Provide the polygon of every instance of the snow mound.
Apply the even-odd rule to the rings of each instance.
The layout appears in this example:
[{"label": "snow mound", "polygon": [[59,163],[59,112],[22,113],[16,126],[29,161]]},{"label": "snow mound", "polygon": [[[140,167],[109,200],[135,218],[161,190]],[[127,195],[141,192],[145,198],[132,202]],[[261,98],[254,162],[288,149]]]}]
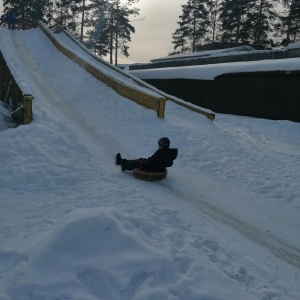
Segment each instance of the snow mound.
[{"label": "snow mound", "polygon": [[2,101],[0,101],[0,132],[9,128],[12,128],[16,126],[13,122],[13,121],[10,115],[12,113],[7,109],[5,108]]},{"label": "snow mound", "polygon": [[[59,226],[30,250],[28,267],[20,283],[16,289],[11,290],[12,299],[119,299],[132,299],[136,293],[146,293],[146,288],[142,288],[145,283],[159,286],[159,281],[163,285],[166,280],[165,275],[167,270],[171,273],[171,266],[169,261],[163,254],[140,241],[138,237],[123,228],[114,216],[112,209],[79,209],[65,216]],[[167,295],[158,288],[148,292],[150,296],[158,299],[162,299]]]},{"label": "snow mound", "polygon": [[[186,295],[189,300],[199,299],[216,300],[224,300],[229,298],[220,297],[223,293],[229,278],[219,281],[220,285],[218,288],[214,287],[213,295],[208,291],[212,289],[206,282],[212,280],[207,272],[196,267],[190,258],[178,255],[171,258],[168,254],[168,248],[163,244],[152,246],[141,235],[126,228],[126,223],[131,222],[130,218],[122,224],[122,213],[110,208],[98,208],[94,209],[78,209],[64,216],[59,225],[27,250],[27,256],[16,253],[9,253],[14,268],[22,263],[18,273],[7,288],[8,299],[19,300],[44,300],[65,299],[82,300],[111,299],[140,299],[147,300],[184,299]],[[193,279],[196,275],[199,279],[198,285],[194,286]],[[203,291],[199,293],[199,285],[203,286]],[[144,224],[145,228],[149,228],[152,224]]]}]

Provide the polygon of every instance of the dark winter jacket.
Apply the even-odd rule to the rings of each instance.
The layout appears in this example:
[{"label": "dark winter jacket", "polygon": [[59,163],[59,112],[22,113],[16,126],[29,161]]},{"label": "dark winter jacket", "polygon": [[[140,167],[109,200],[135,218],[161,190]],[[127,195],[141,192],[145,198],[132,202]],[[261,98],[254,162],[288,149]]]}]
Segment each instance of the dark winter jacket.
[{"label": "dark winter jacket", "polygon": [[145,160],[143,162],[141,165],[141,169],[150,171],[154,171],[163,172],[165,171],[167,167],[171,167],[173,164],[173,160],[175,160],[177,156],[178,152],[178,148],[159,148],[152,156]]}]

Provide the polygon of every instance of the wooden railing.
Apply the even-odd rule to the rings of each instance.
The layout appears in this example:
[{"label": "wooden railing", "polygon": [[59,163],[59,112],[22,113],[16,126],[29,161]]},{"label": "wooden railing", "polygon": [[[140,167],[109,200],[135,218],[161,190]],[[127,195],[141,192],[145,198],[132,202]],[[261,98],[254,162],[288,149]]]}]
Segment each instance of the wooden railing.
[{"label": "wooden railing", "polygon": [[156,111],[159,118],[163,118],[165,110],[165,103],[166,99],[158,94],[150,90],[148,94],[144,89],[126,82],[117,79],[107,73],[103,72],[98,68],[90,63],[82,57],[77,54],[61,44],[55,37],[49,29],[43,23],[39,21],[38,24],[39,27],[46,35],[55,46],[56,48],[73,61],[82,67],[96,78],[104,83],[113,89],[118,93],[123,96],[145,107]]},{"label": "wooden railing", "polygon": [[124,72],[118,68],[111,64],[105,61],[92,53],[83,45],[79,42],[71,35],[69,31],[63,29],[63,32],[75,43],[86,53],[94,59],[98,61],[106,67],[110,68],[111,69],[115,72],[122,74],[122,75],[127,77],[132,80],[137,84],[142,87],[149,89],[161,95],[162,97],[179,105],[195,112],[201,114],[205,116],[210,120],[213,121],[215,118],[215,114],[211,111],[207,109],[203,109],[203,108],[192,105],[188,102],[177,98],[164,92],[160,90],[140,79],[127,72]]},{"label": "wooden railing", "polygon": [[28,94],[28,89],[23,88],[24,84],[23,82],[22,87],[15,78],[13,74],[14,73],[13,66],[7,63],[1,52],[0,53],[0,98],[4,103],[4,105],[12,110],[11,116],[14,121],[19,124],[27,124],[31,123],[33,119],[32,106],[32,101],[34,98],[29,92]]}]

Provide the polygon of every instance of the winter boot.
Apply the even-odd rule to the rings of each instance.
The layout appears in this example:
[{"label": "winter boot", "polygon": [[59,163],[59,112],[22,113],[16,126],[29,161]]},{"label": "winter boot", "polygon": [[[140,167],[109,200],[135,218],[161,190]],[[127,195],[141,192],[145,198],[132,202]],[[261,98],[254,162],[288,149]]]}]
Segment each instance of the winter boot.
[{"label": "winter boot", "polygon": [[121,165],[121,163],[123,159],[121,158],[121,154],[119,153],[118,152],[115,158],[115,164],[117,165]]},{"label": "winter boot", "polygon": [[[126,169],[127,171],[126,166],[124,162],[121,164],[121,169],[122,171],[126,171]],[[124,161],[125,161],[125,160],[124,159]]]}]

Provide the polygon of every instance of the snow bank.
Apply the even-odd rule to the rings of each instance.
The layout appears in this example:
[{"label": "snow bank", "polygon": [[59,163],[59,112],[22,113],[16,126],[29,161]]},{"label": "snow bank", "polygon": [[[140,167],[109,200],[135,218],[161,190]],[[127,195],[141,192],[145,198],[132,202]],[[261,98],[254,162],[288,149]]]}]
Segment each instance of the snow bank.
[{"label": "snow bank", "polygon": [[[107,208],[80,209],[65,215],[56,228],[41,239],[27,250],[28,264],[19,274],[17,287],[13,284],[7,288],[9,297],[16,300],[72,299],[150,299],[190,299],[225,300],[227,279],[220,277],[212,292],[209,282],[212,278],[205,268],[195,265],[189,257],[177,255],[172,258],[167,255],[169,248],[162,242],[158,245],[150,246],[140,233],[147,237],[153,226],[145,220],[138,223],[136,217],[126,217],[115,209]],[[240,271],[241,281],[252,281],[252,276],[242,267]],[[19,263],[24,257],[11,253],[6,253],[12,263]],[[169,222],[176,227],[177,215],[169,215]],[[218,248],[217,244],[207,240],[206,244],[208,248]],[[133,226],[142,226],[139,234],[133,231]],[[240,298],[246,296],[241,292],[236,290],[235,294]],[[198,284],[193,284],[191,280],[195,275],[198,279]],[[164,222],[157,220],[156,227],[160,227]]]},{"label": "snow bank", "polygon": [[[168,297],[163,288],[175,272],[169,260],[162,252],[143,243],[137,235],[124,228],[119,222],[112,209],[81,209],[66,215],[58,225],[56,229],[28,250],[29,263],[22,275],[23,280],[19,282],[17,289],[13,289],[10,294],[12,299],[58,299],[63,294],[65,298],[74,299],[130,299],[134,296],[141,299],[163,299]],[[149,287],[156,286],[155,290]]]},{"label": "snow bank", "polygon": [[0,111],[0,131],[7,129],[7,127],[6,122],[2,113]]}]

